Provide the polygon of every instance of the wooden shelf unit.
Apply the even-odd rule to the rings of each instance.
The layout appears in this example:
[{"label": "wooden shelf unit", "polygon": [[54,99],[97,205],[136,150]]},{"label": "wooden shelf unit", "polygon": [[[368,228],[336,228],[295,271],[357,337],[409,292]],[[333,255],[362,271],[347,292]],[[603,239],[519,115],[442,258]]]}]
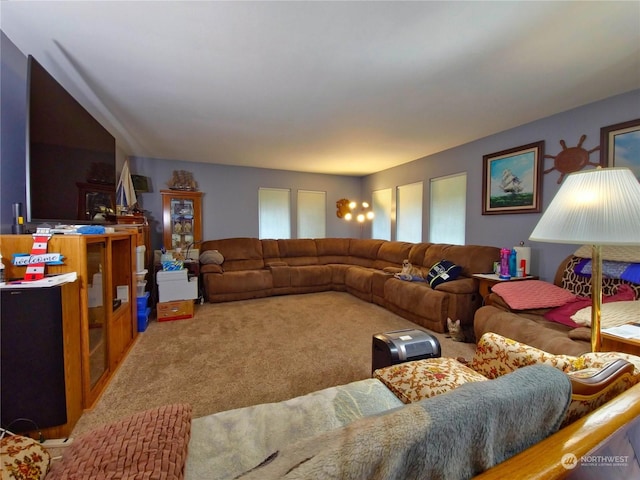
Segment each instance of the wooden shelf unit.
[{"label": "wooden shelf unit", "polygon": [[[69,370],[64,374],[69,385],[81,385],[80,392],[71,391],[71,403],[75,402],[80,394],[82,408],[87,409],[92,408],[114,373],[133,345],[137,336],[136,276],[135,278],[137,235],[135,230],[125,228],[110,234],[96,235],[53,235],[48,243],[48,252],[63,254],[63,265],[47,265],[46,274],[77,273],[77,293],[63,296],[65,361],[69,362]],[[6,280],[24,278],[25,267],[17,267],[11,264],[13,254],[30,254],[33,243],[32,235],[1,235],[0,247],[5,265],[5,276]],[[73,411],[65,426],[55,427],[55,436],[69,435],[79,416]],[[117,297],[118,285],[128,293],[128,302],[122,302],[116,309],[112,308],[113,300]],[[92,284],[101,277],[101,283]]]}]

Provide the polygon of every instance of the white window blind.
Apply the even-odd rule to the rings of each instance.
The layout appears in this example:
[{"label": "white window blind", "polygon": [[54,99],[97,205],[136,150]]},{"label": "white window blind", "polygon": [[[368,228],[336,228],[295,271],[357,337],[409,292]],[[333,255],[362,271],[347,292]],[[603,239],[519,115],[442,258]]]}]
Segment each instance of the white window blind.
[{"label": "white window blind", "polygon": [[259,188],[259,238],[264,239],[287,239],[291,237],[290,204],[290,189]]},{"label": "white window blind", "polygon": [[298,190],[297,199],[297,238],[325,238],[326,234],[326,192],[316,191]]},{"label": "white window blind", "polygon": [[441,243],[465,245],[466,203],[467,173],[454,175],[432,179],[430,186],[430,214],[429,241],[433,243]]},{"label": "white window blind", "polygon": [[386,240],[391,240],[391,219],[392,197],[392,192],[391,188],[374,191],[372,194],[372,209],[375,215],[372,221],[372,238]]},{"label": "white window blind", "polygon": [[397,187],[397,203],[396,240],[401,241],[412,242],[417,243],[422,242],[422,212],[423,186],[422,182],[418,182],[411,184]]}]

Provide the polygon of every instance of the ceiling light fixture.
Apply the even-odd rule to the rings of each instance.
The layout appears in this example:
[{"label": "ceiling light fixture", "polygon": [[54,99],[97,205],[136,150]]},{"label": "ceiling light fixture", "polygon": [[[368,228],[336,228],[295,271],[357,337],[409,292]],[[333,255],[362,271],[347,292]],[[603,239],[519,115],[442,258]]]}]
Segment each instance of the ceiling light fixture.
[{"label": "ceiling light fixture", "polygon": [[337,217],[349,221],[355,218],[359,223],[363,223],[367,220],[372,220],[375,216],[368,202],[362,202],[361,204],[344,198],[336,202],[337,211],[336,213]]}]

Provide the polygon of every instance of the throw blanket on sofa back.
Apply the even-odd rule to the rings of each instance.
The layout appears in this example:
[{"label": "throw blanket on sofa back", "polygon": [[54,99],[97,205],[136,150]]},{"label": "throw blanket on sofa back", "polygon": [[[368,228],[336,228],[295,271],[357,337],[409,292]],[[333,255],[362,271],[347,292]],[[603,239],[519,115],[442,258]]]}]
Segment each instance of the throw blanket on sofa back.
[{"label": "throw blanket on sofa back", "polygon": [[362,479],[399,480],[433,478],[467,479],[503,461],[545,438],[559,428],[570,400],[571,386],[565,374],[552,367],[544,365],[526,367],[492,381],[468,383],[448,393],[416,403],[407,405],[380,415],[360,419],[342,428],[295,442],[270,455],[260,465],[238,477],[245,480],[290,479],[334,479],[349,480]]}]

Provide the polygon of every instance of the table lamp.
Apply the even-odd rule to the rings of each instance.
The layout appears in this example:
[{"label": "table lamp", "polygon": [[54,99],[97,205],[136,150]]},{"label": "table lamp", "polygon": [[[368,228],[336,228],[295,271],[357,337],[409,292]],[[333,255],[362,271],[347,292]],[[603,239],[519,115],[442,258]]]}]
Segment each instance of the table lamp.
[{"label": "table lamp", "polygon": [[529,238],[533,241],[587,245],[592,245],[592,284],[591,345],[592,351],[600,351],[600,327],[602,296],[602,270],[601,247],[605,245],[640,245],[640,183],[629,168],[598,168],[568,175],[549,206],[544,213]]}]

